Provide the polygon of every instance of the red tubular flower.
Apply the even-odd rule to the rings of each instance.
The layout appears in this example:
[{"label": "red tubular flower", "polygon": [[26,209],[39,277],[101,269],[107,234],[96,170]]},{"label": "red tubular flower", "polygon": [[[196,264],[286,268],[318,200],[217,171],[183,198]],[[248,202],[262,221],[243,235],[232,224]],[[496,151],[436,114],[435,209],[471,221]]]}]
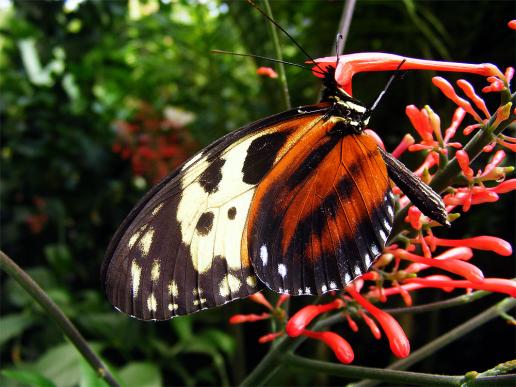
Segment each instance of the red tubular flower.
[{"label": "red tubular flower", "polygon": [[426,287],[445,288],[468,288],[508,294],[512,297],[516,297],[516,282],[511,280],[498,278],[486,278],[481,282],[474,282],[463,280],[455,280],[445,281],[422,278],[409,278],[404,281],[404,283],[413,283],[420,284]]},{"label": "red tubular flower", "polygon": [[492,251],[500,255],[504,256],[508,256],[512,255],[512,248],[510,244],[503,239],[491,236],[479,236],[477,237],[467,238],[459,240],[445,239],[440,238],[432,237],[434,243],[439,246],[448,246],[446,247],[460,246],[467,247],[479,250],[483,250]]},{"label": "red tubular flower", "polygon": [[412,227],[416,230],[420,230],[422,227],[422,220],[421,222],[422,215],[421,211],[416,207],[415,206],[411,206],[408,211],[408,214],[405,220],[406,221],[410,223]]},{"label": "red tubular flower", "polygon": [[256,74],[259,75],[271,78],[278,78],[278,75],[272,68],[268,67],[260,67],[256,70]]},{"label": "red tubular flower", "polygon": [[337,298],[334,301],[327,304],[317,305],[309,305],[304,307],[297,312],[294,316],[290,318],[286,326],[286,330],[287,334],[291,337],[296,337],[302,334],[305,328],[309,325],[312,320],[320,314],[343,307],[345,305],[343,300]]},{"label": "red tubular flower", "polygon": [[412,261],[417,263],[439,268],[459,275],[473,282],[482,282],[484,278],[482,271],[477,267],[467,262],[456,259],[451,259],[449,258],[445,260],[435,259],[430,259],[413,254],[401,249],[398,249],[393,252],[394,255],[403,259]]},{"label": "red tubular flower", "polygon": [[284,302],[290,298],[291,297],[287,294],[281,294],[276,304],[276,308],[279,308]]},{"label": "red tubular flower", "polygon": [[512,179],[504,181],[497,186],[496,187],[488,188],[487,190],[494,193],[499,194],[510,192],[514,190],[516,190],[516,179]]},{"label": "red tubular flower", "polygon": [[349,286],[345,289],[350,295],[380,323],[389,341],[391,350],[397,357],[403,358],[408,356],[410,352],[410,344],[403,330],[396,320],[392,316],[376,307],[368,301],[353,288],[353,286]]},{"label": "red tubular flower", "polygon": [[508,27],[511,29],[516,30],[516,20],[512,20],[508,22]]},{"label": "red tubular flower", "polygon": [[457,129],[462,122],[465,116],[466,112],[465,110],[460,107],[458,107],[455,111],[450,126],[446,129],[445,133],[444,142],[447,143],[450,139],[454,137]]},{"label": "red tubular flower", "polygon": [[352,349],[348,342],[343,338],[335,333],[331,332],[318,332],[306,330],[301,332],[304,336],[318,340],[322,341],[332,349],[336,356],[339,361],[345,364],[348,364],[352,362],[354,358],[354,354]]},{"label": "red tubular flower", "polygon": [[270,333],[260,337],[258,340],[258,342],[262,344],[265,343],[272,341],[279,337],[283,335],[285,333],[282,331],[280,332]]},{"label": "red tubular flower", "polygon": [[[383,289],[383,291],[386,296],[390,296],[399,294],[401,295],[405,292],[409,292],[425,288],[427,287],[423,284],[417,283],[407,283],[407,280],[404,280],[402,284],[398,284],[394,287]],[[442,275],[430,275],[432,276],[422,277],[430,280],[451,281],[450,277]],[[368,298],[377,298],[380,293],[380,289],[376,288],[370,291],[367,295]],[[448,292],[453,290],[453,287],[447,287],[442,289]]]},{"label": "red tubular flower", "polygon": [[245,315],[239,314],[233,316],[229,319],[229,323],[232,324],[237,324],[249,322],[254,322],[268,319],[272,316],[268,313],[262,313],[261,315],[253,314],[249,314]]},{"label": "red tubular flower", "polygon": [[[395,71],[403,60],[402,70],[432,70],[471,73],[486,76],[498,76],[503,75],[497,67],[491,64],[470,64],[451,62],[425,60],[406,57],[392,54],[374,52],[358,53],[339,56],[339,63],[335,73],[335,80],[348,94],[352,95],[352,77],[361,72],[384,71]],[[312,69],[315,76],[322,77],[321,71],[330,66],[334,66],[337,61],[337,57],[326,57],[324,58],[315,59],[316,64]]]}]

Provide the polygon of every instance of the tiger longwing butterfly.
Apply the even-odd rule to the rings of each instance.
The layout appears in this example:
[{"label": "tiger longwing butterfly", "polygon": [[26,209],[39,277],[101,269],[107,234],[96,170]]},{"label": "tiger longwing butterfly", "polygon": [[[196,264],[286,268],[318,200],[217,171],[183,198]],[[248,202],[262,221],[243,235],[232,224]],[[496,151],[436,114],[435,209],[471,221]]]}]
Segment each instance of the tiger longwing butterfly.
[{"label": "tiger longwing butterfly", "polygon": [[434,191],[389,154],[378,147],[374,139],[363,131],[371,112],[366,106],[343,91],[335,80],[335,67],[326,67],[323,80],[325,90],[320,104],[299,107],[258,121],[226,135],[199,152],[148,192],[125,219],[110,243],[101,271],[102,279],[108,299],[119,310],[142,320],[163,320],[223,304],[255,293],[266,287],[276,292],[294,295],[321,294],[336,289],[342,289],[355,278],[367,271],[383,249],[391,230],[394,217],[394,200],[390,179],[394,181],[423,213],[442,224],[447,224],[446,213],[442,200]]}]

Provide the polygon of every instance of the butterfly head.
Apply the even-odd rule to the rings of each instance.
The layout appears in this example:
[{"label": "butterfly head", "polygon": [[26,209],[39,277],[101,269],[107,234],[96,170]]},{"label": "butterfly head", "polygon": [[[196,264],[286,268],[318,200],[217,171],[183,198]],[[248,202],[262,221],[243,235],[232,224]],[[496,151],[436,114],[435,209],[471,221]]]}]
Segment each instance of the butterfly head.
[{"label": "butterfly head", "polygon": [[335,79],[335,67],[328,65],[323,81],[324,88],[321,100],[321,102],[328,102],[332,103],[331,112],[331,117],[342,117],[343,123],[346,127],[354,132],[358,133],[362,131],[368,123],[370,118],[371,112],[362,102],[354,98],[350,95],[342,88],[338,84]]}]

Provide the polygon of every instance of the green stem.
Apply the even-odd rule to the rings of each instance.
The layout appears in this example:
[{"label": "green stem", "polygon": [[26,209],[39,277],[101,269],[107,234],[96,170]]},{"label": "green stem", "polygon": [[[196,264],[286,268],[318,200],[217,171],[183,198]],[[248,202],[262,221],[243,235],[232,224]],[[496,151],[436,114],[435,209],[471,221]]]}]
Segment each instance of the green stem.
[{"label": "green stem", "polygon": [[[500,315],[500,312],[504,312],[516,306],[516,299],[510,298],[506,298],[469,320],[437,338],[414,352],[407,358],[396,361],[386,368],[393,370],[404,370],[410,367],[414,364],[427,357],[451,343]],[[374,386],[377,383],[368,379],[354,385],[356,387]]]},{"label": "green stem", "polygon": [[[494,114],[484,126],[470,140],[464,148],[472,162],[481,154],[484,147],[492,142],[494,138],[504,130],[516,117],[512,112],[508,119],[501,122],[496,128],[492,128],[498,114]],[[453,183],[454,179],[461,173],[460,167],[455,157],[442,169],[438,171],[433,178],[429,186],[440,193]],[[404,220],[408,214],[409,204],[398,212],[395,217],[393,228],[390,235],[394,237],[410,226]],[[510,101],[514,104],[516,103],[516,92],[511,97]]]},{"label": "green stem", "polygon": [[[282,86],[282,92],[285,105],[287,109],[291,109],[291,103],[289,93],[287,80],[286,76],[285,67],[283,63],[277,63],[278,72],[279,76],[279,80]],[[278,37],[277,32],[275,26],[271,23],[269,23],[270,32],[271,32],[276,59],[282,61],[283,59]],[[268,0],[263,0],[266,14],[272,19],[273,19],[272,11]]]},{"label": "green stem", "polygon": [[97,356],[77,329],[52,300],[48,296],[40,286],[6,254],[0,250],[0,267],[10,276],[26,290],[29,294],[45,311],[58,325],[65,335],[73,344],[102,379],[103,379],[111,386],[119,386],[101,359]]},{"label": "green stem", "polygon": [[453,376],[426,374],[422,373],[403,371],[357,366],[338,364],[309,359],[292,354],[287,354],[282,357],[284,365],[291,367],[319,372],[347,378],[372,378],[386,382],[398,384],[435,385],[450,385],[452,386],[459,385],[464,376]]},{"label": "green stem", "polygon": [[469,294],[466,294],[449,299],[446,300],[410,307],[392,308],[382,309],[386,312],[392,315],[409,313],[413,314],[433,311],[452,307],[467,304],[492,294],[491,292],[483,291],[476,291]]}]

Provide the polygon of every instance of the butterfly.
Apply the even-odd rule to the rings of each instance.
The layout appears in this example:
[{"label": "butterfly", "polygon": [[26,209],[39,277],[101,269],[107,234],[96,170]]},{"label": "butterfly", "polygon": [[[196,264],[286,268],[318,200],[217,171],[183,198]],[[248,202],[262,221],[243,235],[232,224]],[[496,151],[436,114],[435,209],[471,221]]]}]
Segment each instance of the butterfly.
[{"label": "butterfly", "polygon": [[259,120],[224,136],[196,154],[147,193],[125,219],[111,240],[101,270],[102,281],[108,299],[117,309],[141,320],[163,320],[221,305],[268,288],[276,292],[293,295],[321,294],[344,287],[357,277],[368,271],[385,246],[393,225],[395,200],[391,187],[392,179],[423,213],[442,224],[447,224],[446,213],[441,197],[381,147],[364,130],[372,111],[341,89],[335,80],[335,67],[327,66],[323,75],[324,92],[320,103],[297,108]]}]

